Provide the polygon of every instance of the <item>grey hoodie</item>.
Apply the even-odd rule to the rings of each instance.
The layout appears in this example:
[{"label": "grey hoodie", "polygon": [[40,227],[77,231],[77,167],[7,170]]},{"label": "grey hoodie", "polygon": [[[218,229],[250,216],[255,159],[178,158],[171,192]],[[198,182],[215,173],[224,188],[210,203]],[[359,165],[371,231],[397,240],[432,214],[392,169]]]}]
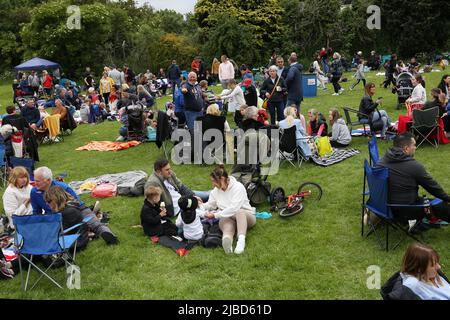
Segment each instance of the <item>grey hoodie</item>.
[{"label": "grey hoodie", "polygon": [[342,118],[340,118],[333,124],[332,131],[332,136],[330,137],[330,141],[336,141],[336,142],[341,144],[346,145],[350,144],[351,140],[351,135],[347,126]]}]

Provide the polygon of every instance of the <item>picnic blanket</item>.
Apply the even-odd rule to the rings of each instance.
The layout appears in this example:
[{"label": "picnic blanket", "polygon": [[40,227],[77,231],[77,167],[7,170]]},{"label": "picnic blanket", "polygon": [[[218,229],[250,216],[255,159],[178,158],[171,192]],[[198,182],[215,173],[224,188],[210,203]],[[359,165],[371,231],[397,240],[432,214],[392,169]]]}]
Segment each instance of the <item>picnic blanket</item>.
[{"label": "picnic blanket", "polygon": [[68,184],[78,194],[90,193],[93,189],[86,187],[90,185],[94,187],[98,184],[109,182],[117,184],[117,195],[127,195],[134,196],[143,195],[143,188],[148,177],[146,172],[139,170],[112,174],[107,174],[100,176],[87,179],[83,181],[73,181]]},{"label": "picnic blanket", "polygon": [[329,166],[336,163],[340,162],[350,157],[351,157],[360,153],[360,151],[356,149],[341,149],[333,148],[333,153],[327,156],[321,157],[315,154],[312,155],[311,158],[313,162],[321,166]]},{"label": "picnic blanket", "polygon": [[88,143],[88,144],[78,148],[75,150],[80,151],[84,150],[91,151],[118,151],[139,145],[142,142],[136,141],[123,142],[101,141],[92,141]]}]

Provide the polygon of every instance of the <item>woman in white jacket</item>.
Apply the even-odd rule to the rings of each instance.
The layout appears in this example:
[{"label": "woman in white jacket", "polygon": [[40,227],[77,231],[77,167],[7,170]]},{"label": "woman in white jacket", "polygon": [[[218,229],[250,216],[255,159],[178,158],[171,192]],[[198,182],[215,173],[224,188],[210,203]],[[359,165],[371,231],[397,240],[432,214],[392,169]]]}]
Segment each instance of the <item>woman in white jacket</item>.
[{"label": "woman in white jacket", "polygon": [[244,105],[246,104],[243,91],[242,91],[241,87],[237,85],[236,81],[234,79],[230,79],[228,84],[229,88],[229,90],[224,90],[221,95],[215,98],[223,100],[228,99],[228,112],[233,112],[233,113],[237,110],[239,110],[240,106]]},{"label": "woman in white jacket", "polygon": [[410,97],[406,100],[406,103],[411,104],[425,104],[426,100],[426,92],[424,87],[423,86],[423,79],[421,75],[416,75],[416,76],[412,78],[412,84],[414,88],[412,93]]},{"label": "woman in white jacket", "polygon": [[207,211],[204,216],[207,218],[219,218],[219,226],[223,233],[222,244],[225,253],[229,253],[233,252],[232,245],[234,235],[237,229],[238,240],[235,248],[234,253],[241,254],[245,248],[245,241],[247,230],[256,224],[255,208],[251,206],[247,194],[245,187],[233,177],[228,175],[223,165],[219,165],[211,174],[211,181],[215,188],[211,191],[208,202],[203,205],[203,209]]},{"label": "woman in white jacket", "polygon": [[8,180],[9,184],[5,191],[3,195],[3,202],[4,210],[9,220],[9,224],[10,228],[14,229],[12,219],[12,215],[28,215],[32,214],[32,208],[30,204],[30,195],[32,187],[29,183],[30,179],[29,174],[26,168],[21,166],[17,166],[11,170]]}]

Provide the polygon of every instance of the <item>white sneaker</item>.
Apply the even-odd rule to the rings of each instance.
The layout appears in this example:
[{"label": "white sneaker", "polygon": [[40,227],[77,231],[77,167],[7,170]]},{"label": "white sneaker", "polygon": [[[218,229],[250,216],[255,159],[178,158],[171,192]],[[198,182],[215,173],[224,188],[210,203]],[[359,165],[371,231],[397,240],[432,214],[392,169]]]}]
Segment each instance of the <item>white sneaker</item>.
[{"label": "white sneaker", "polygon": [[339,93],[333,93],[332,96],[339,96]]},{"label": "white sneaker", "polygon": [[340,91],[338,92],[342,92],[346,89],[342,88],[338,90]]},{"label": "white sneaker", "polygon": [[241,235],[240,235],[237,242],[236,247],[234,251],[235,254],[240,254],[244,251],[245,247],[245,236]]},{"label": "white sneaker", "polygon": [[233,250],[232,245],[232,239],[228,237],[223,237],[222,240],[222,246],[226,254],[232,253]]},{"label": "white sneaker", "polygon": [[125,137],[121,136],[119,136],[116,140],[116,141],[121,142],[125,141]]}]

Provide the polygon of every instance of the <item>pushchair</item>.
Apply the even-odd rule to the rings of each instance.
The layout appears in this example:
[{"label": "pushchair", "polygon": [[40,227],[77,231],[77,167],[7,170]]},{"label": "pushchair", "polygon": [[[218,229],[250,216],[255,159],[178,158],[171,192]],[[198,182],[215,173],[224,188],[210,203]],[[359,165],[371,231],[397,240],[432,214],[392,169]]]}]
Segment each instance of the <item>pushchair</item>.
[{"label": "pushchair", "polygon": [[402,104],[404,104],[407,99],[411,96],[413,89],[412,80],[413,76],[411,73],[407,72],[403,72],[398,75],[396,82],[396,87],[394,87],[392,91],[395,95],[396,92],[398,96],[398,99],[397,110],[401,108]]},{"label": "pushchair", "polygon": [[275,207],[276,203],[283,201],[285,198],[284,188],[278,187],[271,189],[271,183],[267,181],[268,175],[261,175],[261,164],[252,165],[238,164],[233,167],[231,174],[237,180],[243,184],[247,192],[248,200],[249,198],[251,206],[257,206],[269,200],[270,207]]},{"label": "pushchair", "polygon": [[[248,198],[252,206],[257,206],[269,200],[270,205],[273,207],[278,202],[285,198],[285,191],[280,187],[274,188],[272,191],[270,182],[267,181],[268,175],[266,174],[262,174],[262,169],[260,159],[258,158],[259,150],[255,152],[257,159],[253,159],[255,151],[250,148],[248,144],[251,138],[247,137],[245,140],[245,159],[244,164],[239,164],[239,155],[238,158],[238,163],[233,168],[231,174],[237,180],[243,184],[247,192]],[[268,147],[270,151],[270,139],[266,134],[262,134],[262,130],[257,132],[258,144],[258,148],[264,147],[262,148]],[[268,146],[264,145],[266,140]],[[238,147],[238,153],[240,148]]]},{"label": "pushchair", "polygon": [[127,140],[129,141],[134,140],[141,141],[145,140],[147,136],[146,131],[144,115],[144,111],[142,105],[138,104],[137,105],[127,106],[126,110],[128,121]]}]

